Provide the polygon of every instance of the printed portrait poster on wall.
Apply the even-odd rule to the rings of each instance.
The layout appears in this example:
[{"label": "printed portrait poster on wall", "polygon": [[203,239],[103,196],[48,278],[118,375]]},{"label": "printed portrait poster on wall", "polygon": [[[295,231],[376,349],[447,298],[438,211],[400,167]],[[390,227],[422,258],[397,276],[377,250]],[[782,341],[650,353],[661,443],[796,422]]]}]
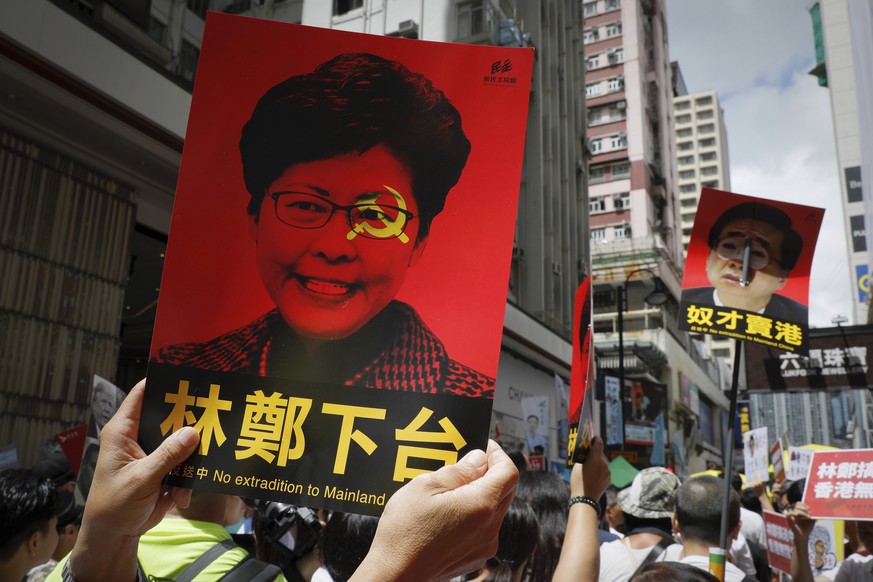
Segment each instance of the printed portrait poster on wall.
[{"label": "printed portrait poster on wall", "polygon": [[207,17],[174,207],[149,365],[140,440],[147,451],[184,425],[194,426],[201,436],[199,451],[170,473],[170,484],[378,516],[391,493],[415,476],[455,462],[471,449],[486,447],[505,308],[533,57],[533,50],[426,42],[359,34],[211,13]]},{"label": "printed portrait poster on wall", "polygon": [[814,250],[824,213],[823,209],[747,196],[703,188],[689,246],[683,280],[679,319],[680,329],[744,340],[803,354],[808,353],[808,303],[809,279]]}]

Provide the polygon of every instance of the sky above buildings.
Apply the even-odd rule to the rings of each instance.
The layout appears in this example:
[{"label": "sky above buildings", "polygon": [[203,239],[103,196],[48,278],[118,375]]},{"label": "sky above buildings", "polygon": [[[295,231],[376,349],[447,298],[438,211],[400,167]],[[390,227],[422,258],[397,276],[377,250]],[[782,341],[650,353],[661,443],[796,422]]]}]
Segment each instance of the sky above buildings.
[{"label": "sky above buildings", "polygon": [[811,19],[807,10],[808,3],[795,0],[667,0],[670,60],[678,61],[690,93],[712,89],[717,91],[724,111],[728,135],[732,192],[826,208],[825,218],[816,249],[810,284],[810,324],[816,327],[832,327],[831,320],[840,313],[854,321],[848,258],[829,94],[808,72],[814,65],[814,45]]}]

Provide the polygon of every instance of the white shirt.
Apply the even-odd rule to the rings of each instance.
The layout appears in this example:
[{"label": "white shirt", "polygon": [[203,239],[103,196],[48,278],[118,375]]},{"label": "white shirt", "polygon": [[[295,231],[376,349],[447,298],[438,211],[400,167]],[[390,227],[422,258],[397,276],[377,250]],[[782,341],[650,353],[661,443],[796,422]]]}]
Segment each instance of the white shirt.
[{"label": "white shirt", "polygon": [[635,549],[626,544],[624,538],[600,545],[600,582],[627,582],[638,566],[645,559],[655,546],[651,546],[640,549]]},{"label": "white shirt", "polygon": [[766,533],[764,521],[762,516],[741,506],[741,531],[742,535],[760,545],[763,550],[767,549]]},{"label": "white shirt", "polygon": [[[847,561],[854,561],[864,563],[873,560],[873,555],[863,556],[859,554],[853,553],[844,560]],[[820,576],[828,578],[830,580],[835,580],[836,576],[839,571],[841,562],[835,568],[821,572]]]},{"label": "white shirt", "polygon": [[[691,565],[703,570],[709,572],[709,558],[705,556],[691,555],[680,559],[683,548],[681,544],[672,544],[658,557],[656,561],[663,562],[669,561],[674,562],[679,562]],[[746,574],[731,562],[727,561],[725,564],[725,582],[742,582]]]}]

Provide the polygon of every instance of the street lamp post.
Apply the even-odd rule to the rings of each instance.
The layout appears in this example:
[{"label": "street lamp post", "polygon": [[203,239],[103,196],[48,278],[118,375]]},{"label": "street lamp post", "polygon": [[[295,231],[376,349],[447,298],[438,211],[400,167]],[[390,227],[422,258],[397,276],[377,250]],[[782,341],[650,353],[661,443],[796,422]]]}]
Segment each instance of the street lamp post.
[{"label": "street lamp post", "polygon": [[[624,283],[617,288],[618,320],[619,371],[619,393],[624,397],[625,381],[624,340],[624,313],[627,309],[628,297],[628,284],[631,277],[636,273],[645,272],[650,274],[655,282],[655,289],[644,298],[644,302],[653,306],[660,306],[667,302],[668,295],[659,282],[655,273],[649,269],[645,268],[639,268],[632,271],[626,275]],[[624,435],[622,435],[622,442],[624,442]]]}]

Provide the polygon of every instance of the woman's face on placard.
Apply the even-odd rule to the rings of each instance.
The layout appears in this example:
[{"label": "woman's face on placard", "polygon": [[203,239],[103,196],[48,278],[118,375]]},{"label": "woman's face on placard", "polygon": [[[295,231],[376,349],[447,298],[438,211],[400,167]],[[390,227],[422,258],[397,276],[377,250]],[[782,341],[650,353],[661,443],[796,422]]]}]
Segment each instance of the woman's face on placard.
[{"label": "woman's face on placard", "polygon": [[[420,258],[426,240],[418,241],[420,222],[409,170],[387,147],[380,145],[361,153],[351,153],[317,161],[297,163],[287,168],[268,188],[257,216],[250,215],[250,234],[256,244],[257,265],[263,284],[289,326],[306,340],[317,343],[346,337],[358,330],[391,302],[403,283],[408,269]],[[346,210],[333,208],[330,203],[344,207],[357,206],[350,221]],[[405,209],[405,213],[389,211],[390,207]]]}]

